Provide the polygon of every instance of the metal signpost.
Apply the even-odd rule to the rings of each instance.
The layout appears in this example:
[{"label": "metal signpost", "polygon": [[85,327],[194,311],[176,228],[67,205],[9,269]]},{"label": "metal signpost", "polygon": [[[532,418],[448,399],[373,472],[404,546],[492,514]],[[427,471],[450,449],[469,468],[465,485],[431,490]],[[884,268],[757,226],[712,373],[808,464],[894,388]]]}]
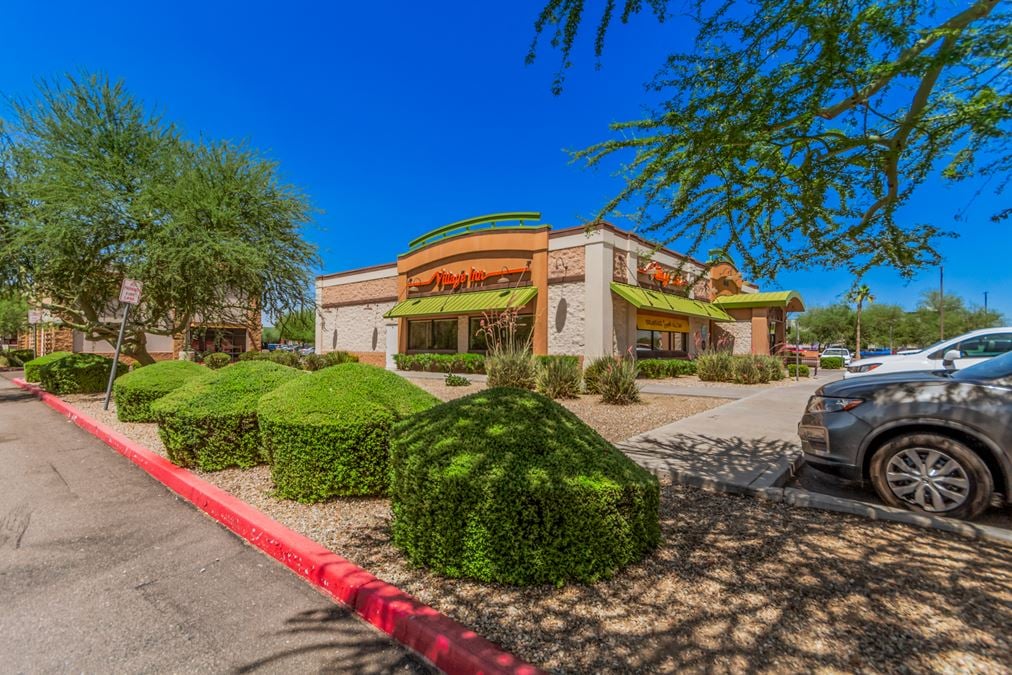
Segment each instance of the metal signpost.
[{"label": "metal signpost", "polygon": [[32,350],[34,351],[36,356],[39,356],[38,333],[38,325],[42,318],[42,314],[41,310],[28,310],[28,322],[32,327]]},{"label": "metal signpost", "polygon": [[129,312],[131,306],[138,304],[140,300],[142,288],[142,282],[130,279],[124,279],[122,283],[119,298],[120,303],[124,305],[122,321],[115,349],[114,357],[107,386],[103,409],[108,410],[113,383],[115,379],[122,344]]}]

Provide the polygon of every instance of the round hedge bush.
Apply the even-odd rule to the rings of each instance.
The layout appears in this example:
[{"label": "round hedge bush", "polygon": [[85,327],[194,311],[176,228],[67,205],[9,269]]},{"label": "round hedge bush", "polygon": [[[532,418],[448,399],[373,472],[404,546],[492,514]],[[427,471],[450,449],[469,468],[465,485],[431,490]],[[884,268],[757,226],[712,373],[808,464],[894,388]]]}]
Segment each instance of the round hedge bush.
[{"label": "round hedge bush", "polygon": [[[39,370],[41,386],[48,392],[60,395],[64,394],[95,393],[104,392],[108,384],[113,359],[98,354],[88,353],[72,353],[44,364]],[[125,374],[128,370],[128,366],[121,362],[117,370],[117,374]]]},{"label": "round hedge bush", "polygon": [[151,403],[174,391],[192,378],[207,375],[209,370],[191,361],[172,360],[174,361],[162,361],[137,369],[118,378],[113,388],[116,405],[117,419],[126,422],[154,422],[155,418],[151,410]]},{"label": "round hedge bush", "polygon": [[258,406],[258,416],[263,447],[272,465],[272,475],[278,496],[308,503],[338,496],[383,494],[388,487],[390,429],[397,420],[437,405],[438,399],[400,376],[376,367],[358,363],[346,363],[321,370],[289,382],[263,397]]},{"label": "round hedge bush", "polygon": [[50,353],[28,361],[24,363],[24,380],[31,383],[39,383],[41,380],[41,369],[48,364],[71,355],[71,352],[61,351]]},{"label": "round hedge bush", "polygon": [[153,402],[150,407],[159,425],[159,434],[166,447],[169,460],[181,466],[195,466],[203,470],[212,471],[234,466],[248,467],[261,463],[266,459],[261,449],[256,409],[260,397],[292,379],[304,375],[301,371],[266,361],[249,361],[235,364],[189,380],[171,393]]},{"label": "round hedge bush", "polygon": [[656,478],[626,457],[564,407],[541,395],[519,389],[492,389],[467,396],[417,414],[396,426],[390,451],[393,542],[414,562],[448,576],[514,584],[592,582],[609,576],[623,566],[639,560],[659,543],[659,488]]}]

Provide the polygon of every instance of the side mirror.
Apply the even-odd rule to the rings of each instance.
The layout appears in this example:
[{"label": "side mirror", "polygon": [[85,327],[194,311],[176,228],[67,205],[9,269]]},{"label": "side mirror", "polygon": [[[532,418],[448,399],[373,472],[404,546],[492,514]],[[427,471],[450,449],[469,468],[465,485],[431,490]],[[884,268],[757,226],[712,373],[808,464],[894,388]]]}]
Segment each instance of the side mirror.
[{"label": "side mirror", "polygon": [[962,355],[960,350],[953,349],[945,352],[943,356],[943,366],[948,370],[955,370],[955,361],[961,358]]}]

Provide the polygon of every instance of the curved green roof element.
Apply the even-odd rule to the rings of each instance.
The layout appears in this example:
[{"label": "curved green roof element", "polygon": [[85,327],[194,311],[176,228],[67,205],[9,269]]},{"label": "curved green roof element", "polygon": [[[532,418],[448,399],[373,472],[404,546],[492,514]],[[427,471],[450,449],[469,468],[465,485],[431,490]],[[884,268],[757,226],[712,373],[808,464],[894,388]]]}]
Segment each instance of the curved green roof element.
[{"label": "curved green roof element", "polygon": [[383,316],[389,318],[457,314],[522,307],[537,295],[537,287],[516,288],[459,293],[413,298],[400,302]]},{"label": "curved green roof element", "polygon": [[[433,243],[479,230],[492,229],[527,229],[548,228],[546,223],[528,224],[524,221],[539,221],[541,217],[541,212],[506,212],[479,216],[455,222],[433,230],[409,242],[409,253]],[[509,223],[504,226],[500,223]]]},{"label": "curved green roof element", "polygon": [[722,307],[733,309],[741,309],[765,307],[782,307],[789,311],[804,311],[804,306],[802,298],[798,292],[791,290],[775,291],[739,294],[719,297],[712,302]]},{"label": "curved green roof element", "polygon": [[634,306],[638,309],[646,309],[664,313],[688,316],[726,322],[735,321],[726,312],[712,304],[672,294],[616,282],[610,282],[611,290]]}]

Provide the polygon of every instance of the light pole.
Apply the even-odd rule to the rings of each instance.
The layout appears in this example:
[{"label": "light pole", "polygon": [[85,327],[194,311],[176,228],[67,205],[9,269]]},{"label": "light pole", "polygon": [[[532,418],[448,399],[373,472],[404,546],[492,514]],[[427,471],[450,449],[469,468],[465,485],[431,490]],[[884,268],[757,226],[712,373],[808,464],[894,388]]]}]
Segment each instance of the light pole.
[{"label": "light pole", "polygon": [[985,319],[987,318],[988,306],[988,297],[989,293],[988,291],[984,291],[983,293],[984,297],[984,307]]},{"label": "light pole", "polygon": [[940,265],[939,289],[940,293],[939,302],[939,318],[940,340],[944,340],[944,268]]}]

